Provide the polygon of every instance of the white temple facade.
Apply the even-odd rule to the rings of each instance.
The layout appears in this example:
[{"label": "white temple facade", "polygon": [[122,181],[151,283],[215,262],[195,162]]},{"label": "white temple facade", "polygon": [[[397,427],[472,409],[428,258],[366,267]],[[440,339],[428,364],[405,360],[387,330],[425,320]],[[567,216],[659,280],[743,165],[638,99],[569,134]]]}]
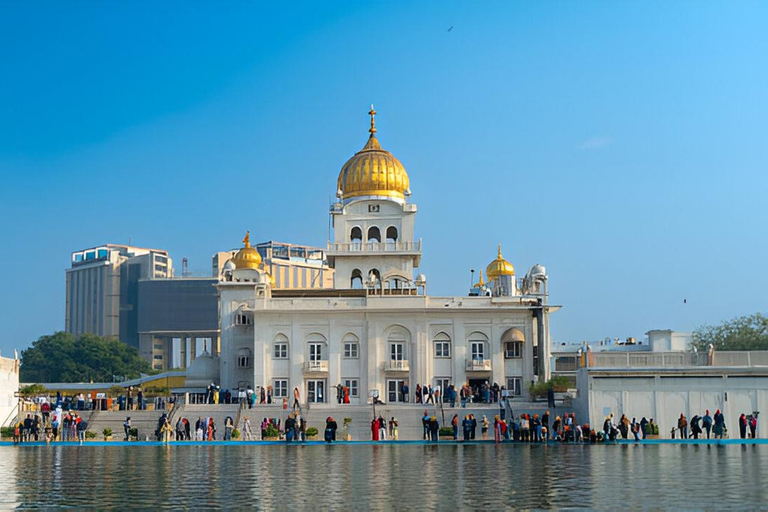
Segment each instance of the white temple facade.
[{"label": "white temple facade", "polygon": [[[549,313],[559,307],[548,305],[547,276],[543,266],[535,264],[522,280],[516,277],[514,267],[502,257],[501,249],[486,269],[487,283],[481,278],[467,296],[428,296],[426,275],[415,272],[420,265],[422,241],[414,236],[417,206],[409,201],[409,178],[401,162],[379,145],[372,108],[368,143],[343,166],[337,181],[337,201],[330,209],[334,236],[327,249],[328,262],[334,270],[334,288],[275,290],[273,281],[247,235],[242,249],[235,254],[219,282],[221,342],[219,385],[227,389],[271,387],[274,399],[291,398],[298,387],[302,403],[335,401],[337,384],[349,387],[351,403],[366,403],[374,390],[383,402],[411,401],[416,384],[459,388],[466,383],[477,390],[485,382],[506,387],[512,394],[527,398],[529,384],[549,377]],[[403,385],[410,387],[409,397],[403,393]]]}]

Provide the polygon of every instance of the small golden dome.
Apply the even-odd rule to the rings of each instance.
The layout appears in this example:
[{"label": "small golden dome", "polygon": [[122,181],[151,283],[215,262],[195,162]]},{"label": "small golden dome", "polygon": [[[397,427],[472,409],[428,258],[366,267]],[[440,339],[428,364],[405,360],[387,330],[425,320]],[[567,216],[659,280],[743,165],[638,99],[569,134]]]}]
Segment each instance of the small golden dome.
[{"label": "small golden dome", "polygon": [[244,239],[243,238],[244,247],[239,250],[234,256],[231,261],[234,263],[236,269],[240,270],[245,269],[251,269],[258,270],[262,263],[261,257],[255,248],[251,247],[249,232],[248,230]]},{"label": "small golden dome", "polygon": [[486,274],[489,280],[493,280],[503,275],[514,276],[515,274],[514,266],[502,257],[501,246],[499,243],[498,250],[498,257],[488,265],[486,269]]},{"label": "small golden dome", "polygon": [[344,200],[354,197],[367,196],[383,196],[405,201],[405,196],[410,195],[409,179],[405,169],[401,162],[389,152],[381,148],[380,144],[375,135],[376,131],[374,118],[376,113],[372,105],[369,113],[371,120],[370,136],[364,148],[357,153],[345,163],[340,172],[337,182],[337,194]]}]

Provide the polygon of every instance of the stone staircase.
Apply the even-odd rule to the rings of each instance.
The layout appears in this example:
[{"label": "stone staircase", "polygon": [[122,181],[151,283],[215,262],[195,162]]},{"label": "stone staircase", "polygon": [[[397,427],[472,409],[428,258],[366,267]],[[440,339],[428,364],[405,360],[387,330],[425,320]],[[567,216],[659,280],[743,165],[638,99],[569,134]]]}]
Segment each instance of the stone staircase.
[{"label": "stone staircase", "polygon": [[138,411],[94,411],[87,420],[88,422],[88,430],[96,433],[97,439],[103,439],[103,430],[111,427],[113,434],[112,440],[124,440],[124,430],[123,425],[126,419],[130,415],[132,427],[138,429],[138,440],[145,440],[148,436],[150,440],[155,440],[154,434],[157,427],[158,421],[162,414],[162,411],[150,411],[146,410]]}]

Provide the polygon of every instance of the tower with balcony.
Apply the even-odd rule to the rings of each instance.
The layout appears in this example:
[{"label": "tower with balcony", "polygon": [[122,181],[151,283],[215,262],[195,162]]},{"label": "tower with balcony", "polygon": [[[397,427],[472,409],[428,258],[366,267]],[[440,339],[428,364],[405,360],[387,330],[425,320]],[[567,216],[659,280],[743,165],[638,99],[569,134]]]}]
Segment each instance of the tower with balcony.
[{"label": "tower with balcony", "polygon": [[421,241],[415,238],[414,228],[417,206],[406,201],[411,194],[408,175],[402,163],[388,151],[382,148],[376,136],[375,118],[376,112],[371,105],[370,137],[364,147],[345,163],[339,174],[337,182],[337,201],[330,210],[333,228],[333,242],[329,241],[328,256],[329,264],[335,268],[334,287],[338,289],[367,288],[370,292],[383,295],[416,293],[416,284],[413,279],[413,270],[419,266],[421,251]]}]

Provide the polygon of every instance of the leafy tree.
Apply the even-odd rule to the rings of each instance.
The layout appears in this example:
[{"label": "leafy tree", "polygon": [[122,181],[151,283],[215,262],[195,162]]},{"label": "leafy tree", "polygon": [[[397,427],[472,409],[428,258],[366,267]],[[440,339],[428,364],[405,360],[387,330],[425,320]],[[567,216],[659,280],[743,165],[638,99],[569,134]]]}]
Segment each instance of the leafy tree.
[{"label": "leafy tree", "polygon": [[140,373],[153,373],[150,364],[139,356],[137,349],[113,338],[100,337],[92,334],[83,334],[76,338],[72,334],[61,331],[50,335],[40,337],[31,347],[22,352],[20,378],[22,382],[111,382],[114,375],[124,376],[128,378],[138,378]]},{"label": "leafy tree", "polygon": [[738,317],[714,326],[704,325],[695,330],[693,334],[693,346],[700,351],[706,351],[711,343],[719,351],[735,351],[768,350],[768,317],[756,312],[754,315]]}]

